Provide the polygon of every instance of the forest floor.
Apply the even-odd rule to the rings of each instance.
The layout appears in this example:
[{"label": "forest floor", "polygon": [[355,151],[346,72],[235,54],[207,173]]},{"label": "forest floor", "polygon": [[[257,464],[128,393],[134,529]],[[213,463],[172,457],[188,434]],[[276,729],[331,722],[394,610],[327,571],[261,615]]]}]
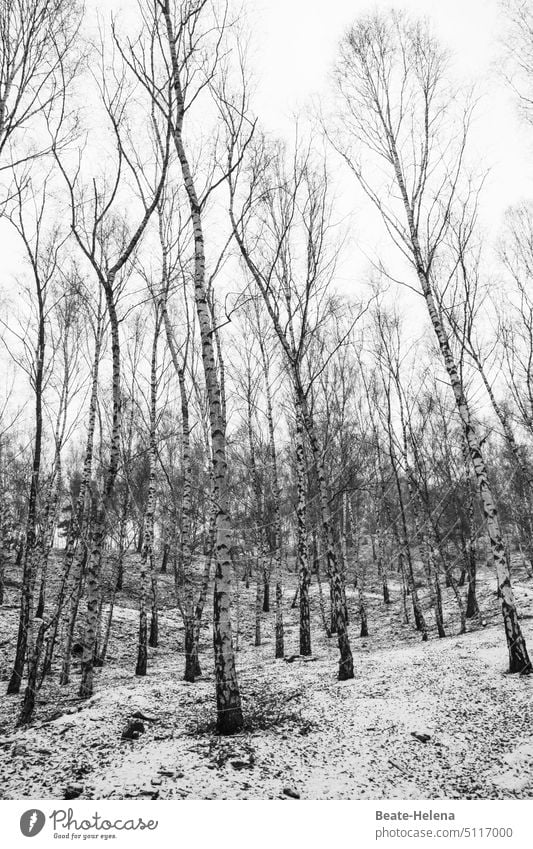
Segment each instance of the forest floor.
[{"label": "forest floor", "polygon": [[[167,799],[329,799],[524,798],[533,796],[533,676],[506,675],[507,654],[492,570],[480,570],[479,593],[483,622],[468,623],[469,632],[459,637],[452,592],[445,590],[447,638],[438,639],[433,629],[426,644],[411,625],[403,625],[399,586],[391,584],[393,604],[385,606],[374,586],[368,596],[370,637],[361,639],[355,613],[356,593],[349,592],[355,679],[337,682],[337,638],[326,638],[320,619],[316,584],[312,585],[313,658],[305,660],[293,654],[298,651],[298,610],[290,608],[295,582],[291,575],[285,593],[286,654],[293,660],[274,660],[274,612],[262,614],[263,646],[253,647],[255,587],[239,583],[239,630],[237,660],[246,724],[244,732],[224,739],[215,734],[214,685],[209,627],[203,631],[201,658],[204,675],[194,684],[183,682],[183,629],[177,609],[170,606],[171,580],[162,577],[163,599],[167,590],[167,603],[160,616],[160,647],[149,651],[148,676],[134,677],[137,618],[134,598],[126,591],[120,596],[106,666],[97,672],[94,697],[81,704],[76,697],[80,664],[74,664],[71,686],[59,687],[56,672],[42,687],[33,724],[25,728],[15,728],[21,697],[5,696],[5,684],[13,658],[18,614],[17,591],[13,580],[0,615],[0,795],[4,799],[126,798]],[[514,571],[514,585],[526,637],[533,654],[533,583],[517,565]],[[129,718],[138,711],[145,715],[145,732],[135,741],[121,739]]]}]

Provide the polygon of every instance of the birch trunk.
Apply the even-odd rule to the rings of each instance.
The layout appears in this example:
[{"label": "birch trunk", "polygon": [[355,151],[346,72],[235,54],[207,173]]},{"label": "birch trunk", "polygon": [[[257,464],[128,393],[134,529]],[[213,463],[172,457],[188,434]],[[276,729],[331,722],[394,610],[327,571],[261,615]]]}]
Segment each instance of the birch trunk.
[{"label": "birch trunk", "polygon": [[328,639],[332,636],[326,613],[326,609],[323,589],[321,577],[321,546],[315,531],[313,531],[313,540],[314,564],[317,581],[319,597],[319,605],[324,629]]},{"label": "birch trunk", "polygon": [[523,514],[519,526],[523,536],[525,530],[526,536],[525,545],[531,565],[533,566],[533,529],[532,524],[533,502],[533,478],[528,468],[527,461],[516,440],[512,427],[506,414],[496,399],[491,385],[487,377],[481,361],[476,351],[473,349],[469,351],[481,376],[493,408],[502,428],[506,440],[510,449],[518,472],[521,485],[525,488],[525,493],[520,493]]},{"label": "birch trunk", "polygon": [[[102,322],[101,309],[99,304],[92,372],[84,462],[81,481],[65,552],[65,572],[68,576],[72,569],[69,612],[63,649],[63,659],[60,677],[60,685],[69,684],[71,652],[75,625],[77,615],[87,553],[85,544],[81,538],[82,528],[86,514],[92,470],[98,394],[98,384],[102,342]],[[80,540],[82,544],[82,551],[79,550]]]},{"label": "birch trunk", "polygon": [[309,596],[309,589],[310,579],[307,534],[306,470],[303,421],[299,407],[296,404],[296,424],[295,443],[297,483],[297,503],[296,507],[297,529],[297,564],[299,599],[299,612],[300,616],[299,639],[300,655],[309,657],[312,653]]},{"label": "birch trunk", "polygon": [[283,593],[282,546],[281,499],[281,489],[279,481],[271,391],[270,384],[268,360],[262,336],[259,332],[259,343],[262,359],[265,388],[267,418],[269,437],[269,449],[272,483],[272,490],[274,501],[274,574],[276,586],[276,614],[275,637],[275,657],[279,659],[284,657]]},{"label": "birch trunk", "polygon": [[431,319],[454,394],[457,407],[463,426],[477,482],[492,553],[497,572],[498,588],[501,595],[502,613],[509,655],[509,672],[531,673],[532,669],[525,642],[519,622],[501,530],[498,512],[488,477],[484,458],[463,389],[461,380],[452,353],[448,337],[438,313],[431,288],[420,265],[419,276]]},{"label": "birch trunk", "polygon": [[256,583],[255,606],[255,618],[254,641],[254,645],[257,647],[261,646],[261,617],[262,607],[261,596],[262,574],[262,570],[260,566],[260,558],[257,556],[256,565]]},{"label": "birch trunk", "polygon": [[509,671],[525,674],[533,671],[520,625],[516,607],[500,524],[498,511],[489,480],[484,457],[464,391],[463,384],[452,351],[450,341],[436,304],[429,272],[424,262],[419,240],[417,227],[404,180],[395,140],[390,138],[390,154],[406,215],[415,269],[433,328],[450,382],[463,428],[477,482],[482,507],[497,575],[498,589],[501,595],[502,612],[509,656]]},{"label": "birch trunk", "polygon": [[20,610],[15,659],[7,690],[7,694],[18,694],[21,685],[27,648],[28,632],[32,611],[35,575],[35,558],[37,511],[40,477],[43,431],[43,419],[42,402],[44,371],[45,343],[45,306],[43,288],[36,277],[36,290],[38,306],[38,329],[35,353],[35,380],[34,385],[35,427],[32,468],[26,525]]},{"label": "birch trunk", "polygon": [[306,399],[298,383],[296,387],[297,398],[304,424],[308,435],[316,471],[318,483],[322,533],[326,549],[327,569],[331,590],[335,625],[336,625],[340,658],[339,658],[338,680],[348,680],[354,677],[353,659],[349,639],[343,604],[342,578],[338,563],[333,535],[329,502],[326,485],[322,454],[317,437],[313,419],[308,408]]},{"label": "birch trunk", "polygon": [[154,524],[156,489],[157,444],[156,437],[157,411],[157,364],[158,342],[161,323],[161,315],[157,308],[151,358],[150,381],[149,440],[149,481],[146,506],[143,525],[144,529],[143,544],[141,555],[140,579],[139,622],[138,647],[136,670],[136,676],[146,676],[148,655],[148,636],[146,603],[148,576],[148,568],[150,573],[152,592],[155,598],[153,560],[154,538]]},{"label": "birch trunk", "polygon": [[[162,317],[165,325],[166,337],[179,387],[181,416],[181,452],[183,484],[182,489],[180,541],[180,563],[184,575],[192,575],[191,521],[192,505],[192,478],[189,405],[185,376],[185,366],[179,358],[167,306],[167,295],[169,282],[167,265],[166,248],[161,235],[163,250],[163,273],[165,290],[161,301]],[[193,599],[194,588],[191,584],[183,604],[185,633],[185,661],[184,680],[194,682],[199,672],[198,654],[194,639],[198,629],[194,616]]]},{"label": "birch trunk", "polygon": [[223,415],[222,399],[213,343],[213,326],[208,301],[205,276],[205,253],[201,206],[198,197],[182,134],[185,112],[185,107],[180,75],[180,68],[169,0],[163,0],[161,6],[165,22],[170,54],[173,92],[176,104],[175,114],[173,120],[173,138],[189,203],[194,239],[194,283],[196,308],[200,330],[203,364],[209,407],[213,469],[215,487],[217,499],[215,579],[214,600],[213,637],[214,641],[218,729],[220,733],[233,733],[242,727],[243,719],[232,640],[231,613],[231,582],[230,529],[227,493],[226,425]]},{"label": "birch trunk", "polygon": [[[398,468],[396,454],[394,448],[392,435],[389,421],[389,454],[396,486],[400,516],[401,534],[400,544],[407,562],[407,568],[403,567],[403,573],[406,579],[407,588],[411,596],[415,626],[422,634],[423,641],[427,641],[427,629],[415,582],[411,549],[409,543],[407,522],[405,510],[404,499]],[[402,565],[405,563],[402,557]]]},{"label": "birch trunk", "polygon": [[116,310],[114,290],[114,276],[110,275],[102,281],[103,285],[110,325],[112,356],[112,426],[109,462],[102,494],[91,533],[90,548],[88,556],[86,585],[87,593],[87,609],[83,644],[82,665],[82,673],[79,691],[80,698],[86,699],[92,697],[94,684],[94,665],[98,626],[98,615],[100,592],[101,563],[109,509],[111,504],[120,457],[120,439],[121,417],[120,384],[121,377],[120,360],[119,326]]},{"label": "birch trunk", "polygon": [[368,637],[368,622],[365,598],[365,565],[361,564],[360,555],[360,542],[359,523],[355,521],[352,504],[350,500],[346,498],[347,519],[349,524],[351,538],[353,543],[354,559],[354,569],[356,578],[355,585],[357,590],[358,600],[358,606],[360,622],[360,637],[364,638]]},{"label": "birch trunk", "polygon": [[465,439],[463,436],[462,443],[463,460],[465,472],[468,504],[468,542],[466,546],[466,559],[467,591],[466,618],[473,618],[479,615],[480,613],[476,592],[476,573],[477,569],[476,558],[476,543],[474,531],[475,523],[475,516],[474,493],[471,480],[470,469],[469,454]]}]

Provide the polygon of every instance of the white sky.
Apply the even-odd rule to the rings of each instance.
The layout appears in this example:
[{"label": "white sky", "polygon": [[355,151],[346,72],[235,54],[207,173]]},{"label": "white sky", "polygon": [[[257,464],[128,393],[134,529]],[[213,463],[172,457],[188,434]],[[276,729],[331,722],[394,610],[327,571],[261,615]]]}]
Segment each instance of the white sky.
[{"label": "white sky", "polygon": [[[533,129],[519,117],[515,96],[500,74],[503,52],[501,40],[507,18],[498,0],[401,0],[395,4],[387,0],[290,0],[244,0],[244,9],[251,36],[251,62],[258,86],[252,106],[264,128],[278,134],[292,134],[293,116],[320,98],[326,103],[331,84],[330,75],[342,34],[360,15],[375,9],[388,10],[392,6],[430,19],[436,34],[452,53],[452,65],[461,79],[475,84],[481,97],[469,144],[475,160],[489,171],[482,198],[480,220],[489,243],[498,237],[505,210],[525,197],[533,197]],[[341,286],[356,295],[360,285],[369,275],[370,259],[385,258],[391,273],[401,275],[400,266],[396,265],[389,238],[380,219],[350,175],[341,178],[341,208],[351,210],[349,224],[350,238],[340,268]],[[418,336],[427,319],[423,302],[403,287],[395,286],[406,320],[405,330]]]},{"label": "white sky", "polygon": [[[471,141],[493,172],[488,184],[485,206],[486,224],[492,225],[499,221],[503,209],[531,190],[533,134],[517,118],[514,98],[498,76],[497,70],[501,54],[499,39],[505,19],[498,0],[403,0],[395,6],[429,18],[434,24],[436,32],[453,52],[459,73],[479,84],[484,95]],[[370,3],[362,0],[244,0],[245,14],[252,32],[253,64],[258,81],[255,109],[264,125],[275,132],[287,132],[293,114],[305,108],[314,97],[327,97],[328,77],[335,59],[338,43],[345,29],[362,13],[374,8],[387,9],[394,5],[385,0]]]},{"label": "white sky", "polygon": [[[402,0],[394,4],[386,0],[296,0],[241,0],[246,25],[251,37],[250,63],[257,87],[253,99],[252,107],[266,132],[292,137],[295,114],[303,112],[320,97],[327,102],[331,71],[343,32],[360,15],[374,8],[386,10],[392,6],[426,16],[433,22],[436,32],[450,48],[460,74],[477,83],[483,96],[470,140],[478,157],[491,170],[484,196],[482,219],[491,234],[497,232],[504,209],[524,196],[533,196],[533,128],[525,127],[518,117],[513,95],[496,72],[502,49],[498,41],[506,18],[498,0]],[[383,237],[377,218],[369,214],[368,206],[357,187],[347,181],[348,207],[353,211],[357,229],[358,247],[368,254]],[[127,17],[136,15],[138,0],[87,0],[88,25],[96,12],[104,18],[113,10]]]},{"label": "white sky", "polygon": [[[482,220],[490,235],[496,236],[505,209],[525,196],[533,197],[533,129],[524,125],[518,117],[514,97],[497,73],[501,50],[499,40],[506,19],[497,0],[401,0],[395,6],[417,14],[426,15],[434,24],[436,33],[451,50],[459,73],[479,84],[483,95],[471,139],[479,159],[492,169],[484,193]],[[392,4],[387,0],[370,3],[360,0],[243,0],[245,23],[251,35],[250,61],[257,87],[252,105],[265,131],[292,137],[293,117],[319,98],[327,99],[330,73],[343,32],[361,14],[373,8],[387,10]],[[341,270],[343,282],[347,289],[356,286],[366,276],[369,257],[387,250],[388,239],[376,215],[371,214],[368,205],[354,179],[343,182],[341,205],[353,211],[349,223],[351,239]],[[138,0],[88,0],[87,11],[89,18],[98,10],[103,17],[118,6],[126,16],[135,14]],[[11,237],[4,266],[4,275],[14,269],[16,255]],[[10,285],[4,276],[2,288]]]}]

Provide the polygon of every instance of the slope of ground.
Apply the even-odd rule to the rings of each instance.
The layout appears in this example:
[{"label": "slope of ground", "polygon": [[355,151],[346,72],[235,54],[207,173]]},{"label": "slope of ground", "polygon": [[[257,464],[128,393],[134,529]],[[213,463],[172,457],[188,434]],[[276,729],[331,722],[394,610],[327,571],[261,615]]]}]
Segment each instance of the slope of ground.
[{"label": "slope of ground", "polygon": [[[214,732],[214,685],[208,629],[204,631],[201,658],[205,675],[195,684],[183,682],[183,632],[177,611],[169,605],[162,613],[160,648],[150,649],[149,674],[141,679],[134,677],[137,614],[126,594],[117,611],[108,664],[98,673],[95,696],[83,704],[76,699],[77,667],[70,687],[60,688],[55,675],[42,687],[34,724],[24,730],[15,727],[20,698],[0,696],[0,785],[3,798],[140,798],[265,799],[300,797],[306,799],[393,798],[521,798],[533,796],[533,676],[506,675],[507,656],[492,574],[483,570],[480,580],[480,596],[486,625],[459,637],[452,595],[446,595],[448,638],[422,643],[411,625],[402,625],[398,588],[393,586],[394,604],[384,607],[377,592],[369,593],[370,638],[360,639],[353,612],[351,631],[356,679],[341,683],[336,680],[337,652],[335,637],[326,639],[317,609],[317,588],[313,585],[314,658],[293,657],[298,641],[297,610],[286,609],[286,660],[273,660],[273,613],[263,615],[264,645],[253,647],[253,589],[239,585],[239,630],[237,659],[246,720],[246,730],[232,738],[220,738]],[[7,677],[18,616],[14,588],[2,613],[3,679]],[[519,569],[514,580],[526,635],[533,653],[533,584]],[[144,733],[135,741],[121,739],[128,720],[136,712],[143,714]],[[288,580],[287,602],[295,588]],[[349,592],[350,608],[355,609],[355,597]]]}]

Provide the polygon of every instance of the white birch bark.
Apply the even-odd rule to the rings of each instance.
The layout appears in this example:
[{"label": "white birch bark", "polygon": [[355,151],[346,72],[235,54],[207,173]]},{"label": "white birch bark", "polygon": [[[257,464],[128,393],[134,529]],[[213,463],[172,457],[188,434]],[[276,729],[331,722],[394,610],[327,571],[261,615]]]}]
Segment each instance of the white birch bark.
[{"label": "white birch bark", "polygon": [[206,283],[204,237],[201,207],[183,137],[185,109],[181,78],[181,67],[169,0],[160,3],[164,19],[169,49],[173,92],[176,106],[172,121],[173,138],[189,203],[194,242],[194,279],[195,301],[201,339],[202,359],[209,404],[210,428],[214,481],[217,501],[215,578],[213,636],[214,640],[218,728],[221,733],[231,733],[241,728],[243,720],[232,639],[231,612],[231,568],[230,547],[231,539],[227,493],[226,424],[223,415],[223,403],[213,341],[213,326]]}]

